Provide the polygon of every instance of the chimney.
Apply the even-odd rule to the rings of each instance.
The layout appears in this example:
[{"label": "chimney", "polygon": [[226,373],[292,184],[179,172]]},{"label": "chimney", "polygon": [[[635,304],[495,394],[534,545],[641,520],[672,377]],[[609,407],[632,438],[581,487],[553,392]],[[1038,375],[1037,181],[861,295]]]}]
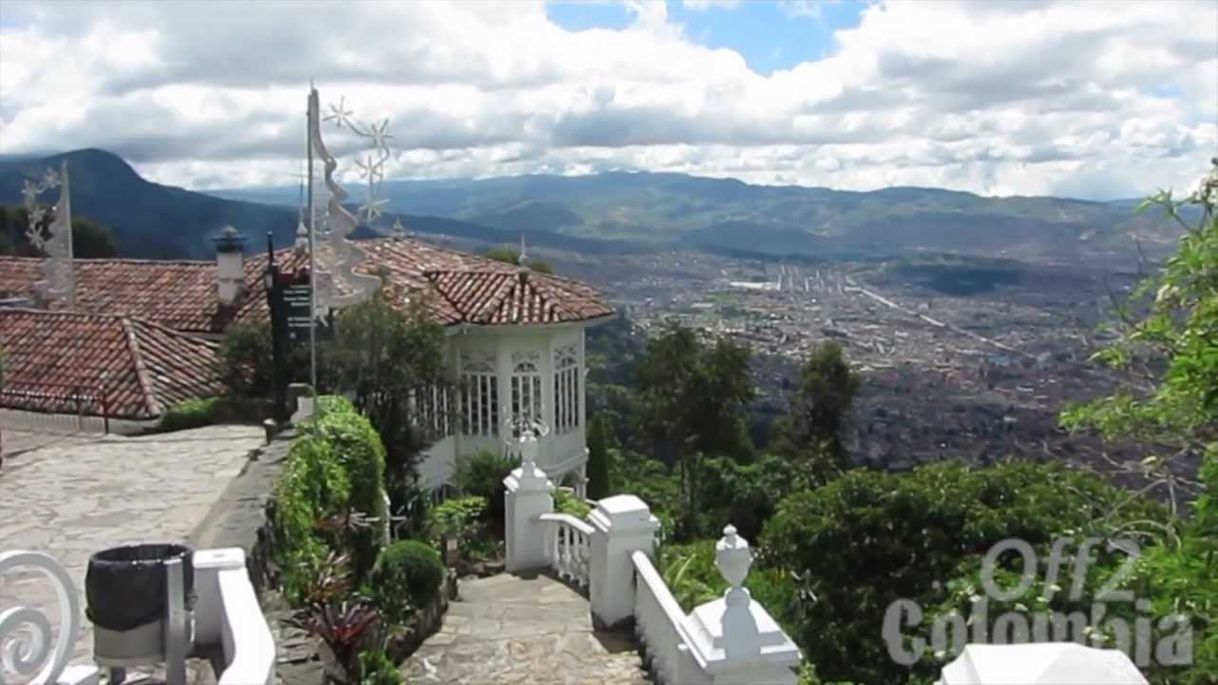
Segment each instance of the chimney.
[{"label": "chimney", "polygon": [[227,226],[221,231],[220,236],[214,239],[217,255],[217,297],[222,306],[231,306],[237,302],[244,280],[243,246],[244,239],[233,226]]}]

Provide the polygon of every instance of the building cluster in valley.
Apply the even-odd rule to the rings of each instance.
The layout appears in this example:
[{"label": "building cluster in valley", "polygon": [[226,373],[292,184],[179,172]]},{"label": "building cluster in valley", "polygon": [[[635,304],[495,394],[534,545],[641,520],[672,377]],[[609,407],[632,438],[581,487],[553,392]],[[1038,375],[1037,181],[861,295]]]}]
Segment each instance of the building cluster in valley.
[{"label": "building cluster in valley", "polygon": [[1105,459],[1132,459],[1137,452],[1113,449],[1101,454],[1099,442],[1086,435],[1069,435],[1059,427],[1058,414],[1070,402],[1090,399],[1113,389],[1113,374],[1088,360],[1105,338],[1098,326],[1135,279],[1080,267],[1024,265],[1027,271],[1017,282],[985,292],[951,296],[917,281],[898,277],[881,262],[797,263],[682,252],[572,261],[571,267],[617,298],[616,303],[641,329],[651,332],[673,321],[746,344],[753,352],[763,412],[785,412],[803,360],[814,347],[833,340],[865,379],[852,416],[849,441],[856,460],[896,470],[943,458],[964,458],[981,464],[1014,455],[1108,466]]}]

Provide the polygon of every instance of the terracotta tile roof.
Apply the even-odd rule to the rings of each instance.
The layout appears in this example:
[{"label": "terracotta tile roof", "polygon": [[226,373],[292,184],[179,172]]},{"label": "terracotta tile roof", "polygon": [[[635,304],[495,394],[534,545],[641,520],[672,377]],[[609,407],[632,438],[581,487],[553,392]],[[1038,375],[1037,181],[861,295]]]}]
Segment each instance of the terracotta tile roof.
[{"label": "terracotta tile roof", "polygon": [[217,394],[220,390],[215,344],[147,321],[124,316],[0,307],[0,348],[5,358],[5,381],[0,393],[0,406],[12,409],[88,414],[135,419],[157,418],[169,406],[186,399]]},{"label": "terracotta tile roof", "polygon": [[[527,271],[513,265],[432,245],[411,238],[384,238],[359,242],[370,257],[359,269],[366,273],[386,273],[392,302],[419,296],[436,320],[446,325],[469,323],[489,325],[514,324],[519,325],[575,322],[605,316],[613,312],[594,289],[577,281]],[[235,310],[222,308],[216,298],[214,261],[161,261],[114,259],[76,260],[77,307],[83,311],[126,314],[146,319],[183,332],[220,333],[231,321],[267,316],[262,275],[266,262],[265,253],[247,257],[245,268],[245,295]],[[0,296],[33,297],[33,284],[40,278],[39,259],[0,256]],[[276,262],[286,271],[307,268],[307,261],[289,249],[276,252]]]}]

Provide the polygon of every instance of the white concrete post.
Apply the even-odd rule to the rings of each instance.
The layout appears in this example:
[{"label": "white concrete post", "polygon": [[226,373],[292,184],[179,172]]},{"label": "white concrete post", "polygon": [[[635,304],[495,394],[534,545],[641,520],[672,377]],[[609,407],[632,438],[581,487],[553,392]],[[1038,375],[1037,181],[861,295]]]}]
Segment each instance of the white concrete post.
[{"label": "white concrete post", "polygon": [[553,484],[542,470],[536,466],[537,440],[531,430],[526,429],[521,439],[522,453],[522,465],[511,472],[504,482],[506,487],[505,500],[506,524],[505,528],[506,570],[512,572],[540,569],[548,566],[545,544],[545,527],[539,518],[542,514],[553,513]]},{"label": "white concrete post", "polygon": [[793,669],[800,663],[800,651],[761,605],[753,600],[743,584],[752,562],[752,554],[746,541],[737,535],[734,526],[728,525],[724,530],[724,536],[716,545],[716,566],[730,586],[723,598],[696,607],[685,619],[685,626],[692,643],[690,647],[698,652],[706,664],[705,671],[711,685],[743,685],[753,683],[772,683],[776,685],[795,685],[797,678]]},{"label": "white concrete post", "polygon": [[632,616],[635,602],[634,572],[630,556],[635,550],[642,550],[650,556],[654,556],[654,536],[659,528],[659,522],[651,513],[645,502],[633,495],[617,495],[600,500],[588,518],[594,529],[591,539],[590,580],[591,609],[595,621],[606,627],[611,627]]}]

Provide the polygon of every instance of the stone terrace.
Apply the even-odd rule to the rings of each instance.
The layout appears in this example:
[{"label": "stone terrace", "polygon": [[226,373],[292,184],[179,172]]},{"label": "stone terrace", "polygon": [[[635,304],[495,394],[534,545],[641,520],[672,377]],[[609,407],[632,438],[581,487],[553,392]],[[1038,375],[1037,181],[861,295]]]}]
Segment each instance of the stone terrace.
[{"label": "stone terrace", "polygon": [[441,630],[430,638],[403,664],[402,671],[408,683],[449,683],[481,685],[486,683],[556,685],[629,685],[648,683],[630,634],[593,630],[587,598],[546,575],[526,576],[502,574],[486,578],[461,580],[459,600],[451,602]]},{"label": "stone terrace", "polygon": [[[131,542],[170,542],[187,540],[206,517],[231,480],[243,470],[250,452],[263,442],[263,429],[249,426],[214,426],[192,430],[134,438],[111,436],[86,436],[60,437],[50,444],[6,457],[0,476],[0,543],[4,549],[25,549],[50,553],[67,569],[83,598],[84,579],[89,555],[102,549]],[[51,584],[40,576],[0,580],[0,606],[10,606],[18,599],[35,607],[43,606],[48,616],[58,615]],[[87,625],[76,641],[76,662],[89,662],[91,639]]]}]

